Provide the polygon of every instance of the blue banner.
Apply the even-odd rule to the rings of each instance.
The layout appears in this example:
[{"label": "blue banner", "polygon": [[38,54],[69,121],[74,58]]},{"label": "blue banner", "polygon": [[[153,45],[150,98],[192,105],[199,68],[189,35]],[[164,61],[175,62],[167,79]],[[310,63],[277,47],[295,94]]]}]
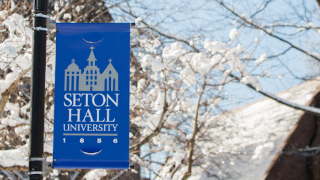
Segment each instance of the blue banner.
[{"label": "blue banner", "polygon": [[57,31],[56,38],[56,59],[54,109],[54,145],[53,150],[54,168],[65,169],[75,168],[84,169],[102,168],[107,169],[129,169],[129,80],[130,76],[129,72],[130,64],[130,24],[104,23],[106,24],[84,23],[59,23],[56,27]]}]

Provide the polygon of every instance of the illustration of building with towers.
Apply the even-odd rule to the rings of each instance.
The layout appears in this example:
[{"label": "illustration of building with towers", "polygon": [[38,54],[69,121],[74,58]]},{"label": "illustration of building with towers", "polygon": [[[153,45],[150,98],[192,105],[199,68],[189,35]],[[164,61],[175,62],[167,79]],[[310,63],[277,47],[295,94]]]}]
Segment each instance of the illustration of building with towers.
[{"label": "illustration of building with towers", "polygon": [[111,58],[108,65],[104,71],[100,75],[100,68],[95,65],[95,61],[97,61],[94,55],[93,49],[96,49],[92,46],[90,47],[91,51],[89,57],[87,60],[89,64],[85,67],[83,73],[79,68],[74,59],[72,59],[72,63],[69,65],[65,71],[64,88],[65,91],[118,91],[118,73],[115,69],[112,64]]}]

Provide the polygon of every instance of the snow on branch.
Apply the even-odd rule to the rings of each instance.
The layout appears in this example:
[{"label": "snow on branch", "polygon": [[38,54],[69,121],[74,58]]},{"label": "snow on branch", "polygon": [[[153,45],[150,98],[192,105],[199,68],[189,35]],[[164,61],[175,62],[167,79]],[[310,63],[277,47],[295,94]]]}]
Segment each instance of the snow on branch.
[{"label": "snow on branch", "polygon": [[315,115],[320,116],[320,110],[319,108],[303,105],[298,104],[290,102],[275,95],[271,93],[261,90],[260,91],[256,91],[263,95],[272,99],[282,104],[293,108],[298,110],[302,110],[306,112],[311,113]]},{"label": "snow on branch", "polygon": [[[279,97],[271,93],[261,90],[262,89],[257,90],[254,86],[250,84],[246,84],[247,86],[248,87],[263,95],[272,99],[280,103],[289,107],[291,107],[295,109],[304,111],[315,115],[320,116],[320,109],[318,108],[313,107],[305,105],[296,104]],[[240,79],[231,74],[229,75],[233,78],[234,78],[240,82]]]}]

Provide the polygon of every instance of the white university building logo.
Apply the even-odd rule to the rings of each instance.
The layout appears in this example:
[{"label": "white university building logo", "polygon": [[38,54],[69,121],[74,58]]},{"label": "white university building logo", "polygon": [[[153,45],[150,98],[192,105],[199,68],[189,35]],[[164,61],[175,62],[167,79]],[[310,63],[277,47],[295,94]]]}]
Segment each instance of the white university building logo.
[{"label": "white university building logo", "polygon": [[88,64],[84,69],[83,74],[73,58],[72,62],[65,71],[64,90],[67,91],[118,91],[118,74],[112,64],[111,58],[108,65],[104,71],[100,75],[100,70],[95,64],[96,59],[93,52],[94,46],[90,46],[91,52],[88,59],[87,58]]}]

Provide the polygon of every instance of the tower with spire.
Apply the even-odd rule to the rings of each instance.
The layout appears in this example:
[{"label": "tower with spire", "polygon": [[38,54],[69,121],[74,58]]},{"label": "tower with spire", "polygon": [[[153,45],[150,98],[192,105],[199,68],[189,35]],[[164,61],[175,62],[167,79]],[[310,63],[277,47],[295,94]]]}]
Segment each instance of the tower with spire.
[{"label": "tower with spire", "polygon": [[96,49],[92,46],[90,47],[91,51],[89,57],[87,60],[88,62],[88,66],[95,66],[95,61],[97,60],[94,55],[93,49]]},{"label": "tower with spire", "polygon": [[84,69],[83,74],[77,65],[76,66],[74,58],[72,62],[65,71],[65,83],[64,90],[67,91],[77,91],[75,90],[84,91],[118,91],[118,74],[112,64],[111,58],[107,67],[101,75],[100,72],[100,68],[95,65],[96,60],[93,50],[96,49],[92,46],[90,47],[91,51],[87,60],[88,64]]}]

